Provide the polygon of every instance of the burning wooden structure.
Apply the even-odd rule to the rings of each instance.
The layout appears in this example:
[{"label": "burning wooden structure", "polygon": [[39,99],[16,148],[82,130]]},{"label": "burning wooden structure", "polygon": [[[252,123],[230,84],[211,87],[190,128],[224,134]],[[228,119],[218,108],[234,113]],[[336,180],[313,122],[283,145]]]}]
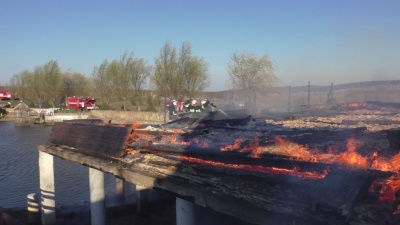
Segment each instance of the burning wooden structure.
[{"label": "burning wooden structure", "polygon": [[[90,123],[63,122],[55,124],[48,144],[39,146],[39,151],[90,167],[113,175],[126,181],[147,188],[154,188],[168,191],[194,203],[253,224],[380,224],[395,224],[399,222],[398,193],[399,187],[398,168],[396,164],[400,158],[396,155],[390,159],[381,158],[375,155],[368,155],[367,150],[362,154],[358,152],[357,139],[365,138],[366,127],[331,129],[295,129],[266,123],[262,120],[246,117],[247,118],[219,121],[212,121],[188,118],[161,126],[133,125],[111,125],[98,122]],[[343,143],[333,147],[334,143]],[[384,163],[391,167],[383,167]]]}]

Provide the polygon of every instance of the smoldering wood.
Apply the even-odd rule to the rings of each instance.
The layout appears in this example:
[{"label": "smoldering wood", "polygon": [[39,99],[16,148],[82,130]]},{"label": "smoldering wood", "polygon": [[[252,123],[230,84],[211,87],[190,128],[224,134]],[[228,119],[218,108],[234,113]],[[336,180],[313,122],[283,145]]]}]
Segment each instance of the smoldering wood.
[{"label": "smoldering wood", "polygon": [[[218,212],[224,213],[251,223],[264,224],[277,218],[299,221],[307,221],[303,224],[317,224],[329,220],[329,224],[345,224],[351,214],[360,213],[354,211],[355,205],[359,208],[368,208],[368,206],[360,205],[358,201],[366,192],[375,176],[388,177],[393,174],[361,169],[347,169],[335,164],[305,162],[296,160],[292,157],[266,153],[257,158],[249,158],[249,152],[222,152],[215,146],[203,148],[191,145],[186,146],[172,143],[172,139],[186,141],[196,137],[197,133],[189,133],[181,132],[180,128],[168,128],[164,131],[142,130],[132,128],[132,125],[123,125],[117,126],[88,124],[83,126],[72,124],[53,128],[54,135],[49,140],[49,144],[38,146],[39,150],[113,175],[128,182],[147,188],[154,188],[168,191],[187,198],[192,198],[196,204],[208,207]],[[266,131],[262,133],[260,143],[270,140],[273,136],[284,135],[288,137],[314,141],[320,138],[340,140],[363,133],[364,127],[354,129],[326,130],[313,130],[307,129]],[[329,166],[329,173],[323,178],[319,179],[295,176],[290,174],[278,174],[254,170],[248,170],[226,166],[227,165],[238,165],[268,168],[277,167],[281,169],[296,169],[300,173],[313,172],[322,174]],[[61,129],[67,130],[81,127],[80,138],[69,132],[56,130]],[[119,142],[116,148],[107,149],[112,141]],[[209,161],[210,163],[192,161],[184,157]],[[211,124],[195,130],[208,130]],[[266,144],[276,144],[272,140]]]},{"label": "smoldering wood", "polygon": [[[311,210],[314,201],[310,195],[304,195],[303,192],[308,190],[313,186],[311,181],[298,185],[294,183],[285,187],[285,182],[270,183],[262,179],[252,176],[240,176],[239,178],[228,173],[207,173],[201,176],[186,172],[187,170],[181,169],[171,170],[171,167],[163,167],[158,164],[155,166],[150,163],[136,163],[127,165],[121,160],[100,158],[90,154],[84,153],[73,148],[64,146],[48,145],[40,145],[37,150],[108,173],[134,184],[147,188],[155,188],[172,192],[182,196],[189,196],[194,198],[197,204],[209,207],[216,211],[236,217],[252,223],[263,224],[267,221],[272,220],[277,216],[281,215],[292,216],[293,211],[297,212],[298,219],[311,221],[324,221],[325,216],[334,217],[341,222],[340,215],[341,211],[320,201],[317,208],[318,212]],[[297,192],[291,189],[297,186]],[[346,205],[352,204],[351,199]]]}]

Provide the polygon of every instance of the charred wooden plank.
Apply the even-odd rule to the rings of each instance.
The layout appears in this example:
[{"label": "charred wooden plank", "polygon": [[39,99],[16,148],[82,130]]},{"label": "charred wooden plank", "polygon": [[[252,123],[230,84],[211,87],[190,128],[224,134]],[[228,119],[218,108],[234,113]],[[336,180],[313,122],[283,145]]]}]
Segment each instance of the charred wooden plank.
[{"label": "charred wooden plank", "polygon": [[52,129],[48,142],[55,144],[70,146],[82,151],[114,157],[121,157],[125,154],[126,142],[128,139],[132,129],[122,126],[97,125],[95,124],[67,123],[55,123]]},{"label": "charred wooden plank", "polygon": [[372,181],[369,171],[340,170],[336,170],[330,172],[324,179],[318,180],[312,186],[310,191],[313,210],[316,210],[316,208],[321,207],[332,208],[338,213],[343,216],[348,217],[351,213],[353,206],[358,198],[366,192]]}]

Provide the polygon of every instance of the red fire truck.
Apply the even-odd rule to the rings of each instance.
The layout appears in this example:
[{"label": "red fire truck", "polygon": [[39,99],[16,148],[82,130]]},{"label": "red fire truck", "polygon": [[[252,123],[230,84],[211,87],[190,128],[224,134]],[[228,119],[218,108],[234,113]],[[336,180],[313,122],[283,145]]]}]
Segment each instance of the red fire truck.
[{"label": "red fire truck", "polygon": [[86,110],[98,109],[98,107],[96,104],[96,100],[95,98],[87,97],[77,97],[73,96],[75,97],[66,97],[66,106],[65,104],[66,109],[72,109],[79,110],[77,109]]},{"label": "red fire truck", "polygon": [[10,100],[15,99],[15,95],[14,95],[9,92],[4,90],[0,90],[0,99],[3,100]]}]

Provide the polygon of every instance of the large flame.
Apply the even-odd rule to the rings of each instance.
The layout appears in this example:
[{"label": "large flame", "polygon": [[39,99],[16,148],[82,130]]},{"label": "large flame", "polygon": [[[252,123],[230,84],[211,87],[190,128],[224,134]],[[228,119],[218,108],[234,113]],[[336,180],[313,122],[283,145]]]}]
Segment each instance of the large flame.
[{"label": "large flame", "polygon": [[337,147],[331,146],[327,149],[327,153],[323,153],[317,149],[310,149],[306,146],[297,144],[278,136],[274,139],[276,144],[274,147],[260,147],[257,141],[251,142],[253,146],[250,145],[245,148],[241,148],[242,138],[237,139],[234,144],[225,146],[220,149],[223,151],[237,151],[241,152],[246,151],[251,151],[250,157],[258,157],[263,153],[271,153],[283,155],[300,160],[312,162],[319,162],[324,163],[337,164],[351,168],[356,168],[376,170],[398,173],[396,175],[386,180],[375,181],[371,186],[369,191],[373,192],[375,189],[379,189],[380,197],[378,198],[382,201],[388,201],[392,202],[397,199],[396,194],[399,195],[400,189],[400,153],[391,158],[386,158],[378,156],[378,153],[376,152],[369,156],[364,156],[357,152],[357,148],[363,146],[362,142],[358,141],[354,138],[349,138],[346,143],[346,149],[344,152],[340,152]]}]

